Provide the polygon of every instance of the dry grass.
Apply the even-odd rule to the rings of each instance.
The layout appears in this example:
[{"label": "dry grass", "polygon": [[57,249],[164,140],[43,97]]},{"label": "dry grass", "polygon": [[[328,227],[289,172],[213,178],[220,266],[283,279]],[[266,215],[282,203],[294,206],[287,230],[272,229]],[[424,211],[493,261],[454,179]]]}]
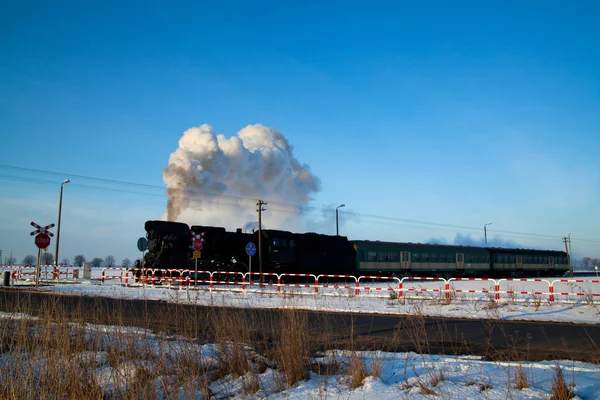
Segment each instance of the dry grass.
[{"label": "dry grass", "polygon": [[[0,363],[0,399],[27,398],[155,398],[158,390],[164,398],[194,397],[212,398],[214,385],[235,382],[245,396],[269,397],[260,376],[269,368],[273,370],[274,390],[284,390],[308,378],[311,371],[328,380],[331,375],[347,374],[349,388],[359,388],[368,376],[381,377],[385,358],[371,355],[369,364],[352,336],[347,348],[351,349],[346,363],[334,356],[329,358],[325,350],[341,348],[335,338],[338,328],[328,315],[310,327],[308,313],[292,309],[264,314],[251,311],[214,307],[200,316],[195,308],[174,304],[160,321],[159,332],[185,332],[179,337],[160,336],[145,330],[128,330],[125,317],[110,309],[80,310],[68,313],[56,302],[48,302],[38,319],[0,319],[0,355],[5,362]],[[418,374],[413,369],[414,381],[409,386],[405,368],[406,388],[418,387],[422,394],[443,396],[445,370],[425,356],[442,347],[442,352],[456,354],[473,354],[458,332],[449,332],[441,322],[436,325],[424,316],[421,303],[416,302],[412,316],[403,319],[396,329],[390,348],[410,342],[420,361]],[[573,396],[573,384],[566,385],[561,369],[557,364],[552,393],[552,399],[567,399]],[[110,330],[81,322],[83,313],[109,316],[101,323],[114,326]],[[518,364],[513,382],[517,390],[526,388],[530,385],[522,366]],[[515,348],[521,339],[502,331],[508,348]],[[482,392],[492,388],[486,377],[472,382]],[[149,326],[155,325],[156,316],[149,310],[143,315]],[[503,354],[511,361],[522,355],[513,350]],[[489,342],[488,353],[497,358],[498,352]],[[488,325],[490,339],[494,334],[494,322]],[[13,312],[30,314],[25,306]],[[225,390],[218,393],[226,398],[233,395]],[[199,347],[202,342],[211,346]]]},{"label": "dry grass", "polygon": [[572,386],[567,385],[564,379],[562,370],[558,364],[557,364],[555,368],[556,374],[551,390],[550,400],[570,400],[574,395],[572,388]]},{"label": "dry grass", "polygon": [[367,368],[364,360],[360,353],[356,352],[352,352],[349,363],[348,368],[348,372],[350,376],[350,387],[354,389],[355,388],[362,386],[364,379],[368,376],[367,372]]},{"label": "dry grass", "polygon": [[515,374],[515,387],[520,390],[524,389],[529,387],[527,377],[523,368],[521,364],[520,364],[516,367]]},{"label": "dry grass", "polygon": [[445,375],[444,377],[443,371],[439,370],[440,371],[433,371],[432,375],[431,376],[430,383],[432,387],[437,387],[439,383],[445,380]]}]

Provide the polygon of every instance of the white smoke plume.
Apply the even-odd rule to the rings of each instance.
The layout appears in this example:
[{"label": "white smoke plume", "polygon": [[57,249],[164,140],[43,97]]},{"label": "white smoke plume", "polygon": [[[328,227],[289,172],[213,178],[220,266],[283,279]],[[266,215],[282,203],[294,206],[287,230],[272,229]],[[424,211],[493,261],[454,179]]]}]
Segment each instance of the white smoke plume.
[{"label": "white smoke plume", "polygon": [[262,226],[266,228],[295,230],[299,229],[300,206],[305,205],[311,200],[311,195],[320,189],[320,181],[305,164],[301,164],[293,155],[293,148],[279,131],[259,124],[246,126],[235,136],[227,138],[222,134],[216,134],[210,125],[205,124],[185,131],[179,142],[179,147],[170,155],[168,165],[163,171],[163,180],[167,187],[167,210],[163,220],[184,222],[190,225],[224,226],[229,230],[243,227],[258,226],[257,199],[271,201],[262,213]]}]

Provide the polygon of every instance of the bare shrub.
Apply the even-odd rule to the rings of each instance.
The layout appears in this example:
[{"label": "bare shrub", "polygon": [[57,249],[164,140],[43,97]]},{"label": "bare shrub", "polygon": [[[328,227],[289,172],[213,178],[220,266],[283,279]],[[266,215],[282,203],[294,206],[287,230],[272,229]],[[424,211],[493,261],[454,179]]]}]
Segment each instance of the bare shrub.
[{"label": "bare shrub", "polygon": [[529,386],[527,378],[527,377],[523,368],[521,364],[520,364],[516,367],[515,374],[515,382],[516,380],[515,387],[520,390],[530,387]]},{"label": "bare shrub", "polygon": [[380,357],[377,358],[372,360],[370,367],[370,370],[369,375],[380,378],[383,367],[383,363],[384,359]]},{"label": "bare shrub", "polygon": [[253,370],[245,375],[242,379],[242,392],[246,395],[250,395],[256,393],[260,388],[260,384],[258,376]]},{"label": "bare shrub", "polygon": [[350,360],[348,368],[348,372],[350,376],[350,387],[354,389],[361,386],[364,379],[368,376],[367,372],[367,368],[362,356],[358,352],[353,352],[350,357]]},{"label": "bare shrub", "polygon": [[556,364],[555,371],[556,371],[556,375],[553,381],[551,392],[550,400],[569,400],[573,398],[574,394],[571,387],[566,384],[563,374],[562,370],[558,364]]},{"label": "bare shrub", "polygon": [[432,387],[437,387],[440,382],[445,380],[445,377],[442,370],[439,370],[439,372],[433,371],[432,375],[431,376],[430,383]]},{"label": "bare shrub", "polygon": [[290,309],[284,313],[281,322],[279,340],[276,350],[275,356],[277,360],[278,370],[285,375],[285,382],[288,387],[308,378],[310,347],[308,331],[308,323],[307,314]]},{"label": "bare shrub", "polygon": [[432,395],[437,396],[438,394],[433,390],[424,385],[423,384],[422,382],[418,382],[418,385],[420,389],[422,394],[427,395]]}]

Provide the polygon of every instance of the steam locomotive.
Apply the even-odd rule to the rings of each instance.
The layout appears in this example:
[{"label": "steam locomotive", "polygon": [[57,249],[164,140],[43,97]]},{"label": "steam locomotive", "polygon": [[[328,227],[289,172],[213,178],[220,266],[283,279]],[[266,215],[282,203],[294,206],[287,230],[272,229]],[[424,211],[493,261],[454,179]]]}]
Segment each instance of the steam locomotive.
[{"label": "steam locomotive", "polygon": [[[220,271],[257,272],[261,269],[263,273],[320,274],[401,276],[474,277],[509,277],[560,276],[569,270],[567,253],[561,251],[448,245],[360,240],[349,240],[344,236],[333,236],[315,233],[295,233],[287,231],[264,229],[259,242],[258,232],[243,233],[241,229],[231,232],[222,227],[188,225],[184,223],[150,220],[145,223],[148,251],[143,260],[141,267],[158,271],[173,269]],[[201,250],[193,250],[193,239],[201,241]],[[261,245],[253,255],[248,255],[247,247],[257,246]],[[259,254],[263,265],[259,266]]]}]

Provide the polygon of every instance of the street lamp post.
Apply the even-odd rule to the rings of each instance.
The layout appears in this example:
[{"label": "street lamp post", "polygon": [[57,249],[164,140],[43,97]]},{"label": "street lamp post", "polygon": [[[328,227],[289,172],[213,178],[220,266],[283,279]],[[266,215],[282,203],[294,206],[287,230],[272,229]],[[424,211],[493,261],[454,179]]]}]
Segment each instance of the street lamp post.
[{"label": "street lamp post", "polygon": [[58,266],[59,254],[59,244],[60,236],[61,218],[62,204],[63,188],[64,184],[71,182],[68,178],[61,183],[60,193],[59,206],[58,216],[57,233],[55,249],[55,258],[54,263],[56,267]]},{"label": "street lamp post", "polygon": [[485,244],[487,247],[487,225],[491,225],[493,223],[491,222],[484,224],[484,236]]},{"label": "street lamp post", "polygon": [[342,204],[336,207],[336,236],[339,236],[339,228],[338,209],[342,207],[345,207],[345,204]]}]

